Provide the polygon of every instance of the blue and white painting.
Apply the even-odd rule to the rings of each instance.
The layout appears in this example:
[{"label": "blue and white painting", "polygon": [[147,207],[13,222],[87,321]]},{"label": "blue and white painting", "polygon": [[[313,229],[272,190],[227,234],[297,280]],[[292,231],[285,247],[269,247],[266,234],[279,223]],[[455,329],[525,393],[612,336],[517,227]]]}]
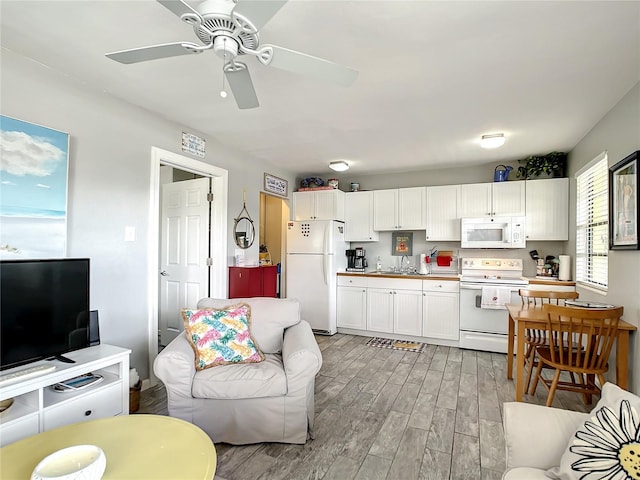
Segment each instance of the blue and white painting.
[{"label": "blue and white painting", "polygon": [[5,116],[0,115],[0,258],[60,258],[66,255],[67,186],[69,134]]}]

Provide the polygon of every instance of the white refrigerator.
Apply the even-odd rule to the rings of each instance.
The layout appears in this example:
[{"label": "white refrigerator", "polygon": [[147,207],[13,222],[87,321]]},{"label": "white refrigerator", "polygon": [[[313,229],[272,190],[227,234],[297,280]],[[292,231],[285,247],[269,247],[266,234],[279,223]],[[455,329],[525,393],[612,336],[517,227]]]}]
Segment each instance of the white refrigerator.
[{"label": "white refrigerator", "polygon": [[291,221],[287,223],[286,286],[286,297],[298,299],[301,307],[301,319],[308,321],[315,333],[332,335],[337,333],[336,308],[336,273],[346,268],[346,251],[350,246],[344,239],[344,222],[328,220],[325,221]]}]

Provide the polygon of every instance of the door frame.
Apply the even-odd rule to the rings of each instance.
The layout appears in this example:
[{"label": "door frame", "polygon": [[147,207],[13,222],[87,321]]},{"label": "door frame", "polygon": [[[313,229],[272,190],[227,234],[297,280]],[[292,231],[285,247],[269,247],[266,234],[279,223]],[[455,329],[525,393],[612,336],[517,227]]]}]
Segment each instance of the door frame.
[{"label": "door frame", "polygon": [[159,284],[158,280],[159,268],[160,226],[160,168],[162,164],[211,178],[214,197],[211,214],[211,232],[216,232],[216,237],[211,239],[211,256],[213,260],[213,265],[221,267],[212,269],[210,279],[211,289],[211,296],[219,298],[226,298],[228,277],[226,272],[227,258],[227,245],[228,171],[198,160],[155,147],[151,147],[150,174],[150,198],[148,223],[149,227],[147,251],[148,278],[148,313],[147,317],[148,325],[149,379],[151,386],[156,385],[158,381],[153,371],[153,363],[158,353],[158,320]]}]

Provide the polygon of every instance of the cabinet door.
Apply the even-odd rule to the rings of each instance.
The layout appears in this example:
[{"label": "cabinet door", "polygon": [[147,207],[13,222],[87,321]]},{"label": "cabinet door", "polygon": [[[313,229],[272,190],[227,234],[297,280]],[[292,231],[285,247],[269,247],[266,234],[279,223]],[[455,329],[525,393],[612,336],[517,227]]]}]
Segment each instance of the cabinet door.
[{"label": "cabinet door", "polygon": [[379,237],[378,233],[373,230],[373,218],[374,204],[372,191],[361,191],[359,192],[351,192],[345,194],[345,241],[377,241]]},{"label": "cabinet door", "polygon": [[422,291],[400,290],[395,290],[393,295],[394,307],[394,333],[401,334],[418,336],[422,335]]},{"label": "cabinet door", "polygon": [[362,287],[354,287],[342,286],[337,288],[337,326],[340,327],[364,330],[366,329],[366,317],[367,289]]},{"label": "cabinet door", "polygon": [[374,230],[378,231],[393,230],[398,229],[398,221],[397,217],[398,203],[398,192],[397,188],[392,190],[380,190],[374,191]]},{"label": "cabinet door", "polygon": [[314,219],[319,220],[339,220],[344,221],[344,192],[337,190],[321,190],[323,191],[314,192],[315,196],[315,214]]},{"label": "cabinet door", "polygon": [[270,266],[265,266],[259,267],[262,274],[262,289],[261,296],[268,297],[277,297],[277,265],[272,265]]},{"label": "cabinet door", "polygon": [[460,241],[460,218],[458,215],[458,205],[460,188],[459,184],[443,186],[427,187],[426,192],[426,240],[431,241]]},{"label": "cabinet door", "polygon": [[483,183],[479,184],[466,184],[460,185],[460,202],[458,211],[460,218],[469,217],[485,217],[491,215],[491,183]]},{"label": "cabinet door", "polygon": [[524,216],[526,212],[525,205],[525,181],[512,181],[510,182],[496,182],[492,184],[492,215],[505,216]]},{"label": "cabinet door", "polygon": [[416,187],[414,188],[403,188],[398,190],[398,228],[405,230],[424,230],[426,227],[426,215],[425,211],[426,197],[426,187]]},{"label": "cabinet door", "polygon": [[526,215],[525,230],[527,240],[568,240],[569,178],[552,179],[531,180],[526,182]]},{"label": "cabinet door", "polygon": [[263,287],[262,284],[262,276],[261,267],[229,267],[229,298],[244,298],[262,296]]},{"label": "cabinet door", "polygon": [[454,340],[459,340],[459,294],[455,293],[425,292],[423,298],[423,330],[422,335],[426,337]]},{"label": "cabinet door", "polygon": [[385,332],[392,333],[394,324],[393,319],[394,310],[393,305],[393,294],[390,289],[376,288],[367,288],[367,330],[378,332]]},{"label": "cabinet door", "polygon": [[313,220],[315,216],[315,192],[293,192],[293,219],[298,221],[303,220]]}]

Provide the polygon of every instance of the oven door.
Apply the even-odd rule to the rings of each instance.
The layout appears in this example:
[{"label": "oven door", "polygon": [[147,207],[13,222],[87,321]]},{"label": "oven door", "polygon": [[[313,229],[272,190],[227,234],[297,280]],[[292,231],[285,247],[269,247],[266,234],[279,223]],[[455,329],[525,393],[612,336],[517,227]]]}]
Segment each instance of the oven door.
[{"label": "oven door", "polygon": [[[508,314],[506,308],[481,308],[482,289],[483,285],[479,284],[468,284],[460,283],[460,330],[488,333],[495,333],[505,335],[508,333]],[[523,286],[495,285],[486,284],[486,286],[497,286],[511,289],[511,298],[509,303],[519,304],[521,302],[518,290]]]}]

